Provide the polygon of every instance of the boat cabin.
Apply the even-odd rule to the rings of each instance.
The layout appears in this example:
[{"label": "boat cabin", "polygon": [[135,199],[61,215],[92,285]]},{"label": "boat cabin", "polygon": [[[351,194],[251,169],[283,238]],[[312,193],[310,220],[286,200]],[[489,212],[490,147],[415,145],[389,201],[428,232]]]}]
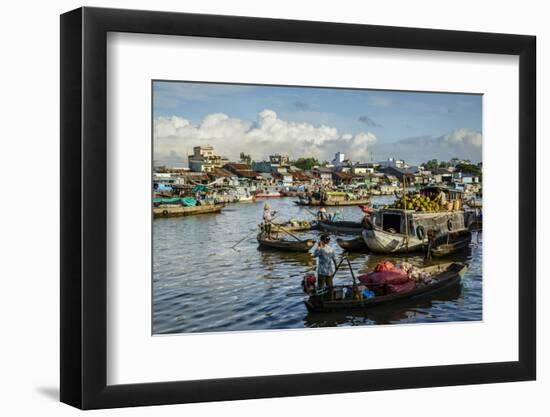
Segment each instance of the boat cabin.
[{"label": "boat cabin", "polygon": [[425,232],[432,229],[437,235],[447,233],[451,231],[461,230],[465,228],[464,215],[463,211],[450,211],[431,213],[408,210],[388,208],[379,210],[373,215],[373,222],[376,227],[387,232],[405,235],[407,234],[411,236],[418,235],[418,229],[421,225]]}]

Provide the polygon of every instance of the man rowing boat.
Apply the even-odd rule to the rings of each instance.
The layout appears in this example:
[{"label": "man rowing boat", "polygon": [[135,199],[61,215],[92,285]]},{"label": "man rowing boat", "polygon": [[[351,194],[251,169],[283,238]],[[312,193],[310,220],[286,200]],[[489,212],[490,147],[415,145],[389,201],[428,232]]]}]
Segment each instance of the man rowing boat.
[{"label": "man rowing boat", "polygon": [[312,255],[317,258],[317,276],[318,288],[322,289],[326,287],[332,299],[333,278],[336,270],[336,254],[333,248],[329,246],[330,238],[329,234],[322,234],[317,246]]},{"label": "man rowing boat", "polygon": [[264,232],[267,239],[271,239],[272,224],[273,216],[274,216],[276,212],[272,211],[271,212],[271,207],[269,203],[264,204],[263,219],[263,232]]}]

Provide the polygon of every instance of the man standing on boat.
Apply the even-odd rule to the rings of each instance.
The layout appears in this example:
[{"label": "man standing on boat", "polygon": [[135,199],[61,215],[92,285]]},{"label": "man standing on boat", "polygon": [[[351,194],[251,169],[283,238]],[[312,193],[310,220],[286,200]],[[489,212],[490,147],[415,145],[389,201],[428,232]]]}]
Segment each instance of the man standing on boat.
[{"label": "man standing on boat", "polygon": [[269,239],[271,238],[273,215],[274,217],[275,213],[271,211],[271,207],[269,203],[264,204],[263,219],[263,228],[266,238]]},{"label": "man standing on boat", "polygon": [[313,256],[317,258],[317,277],[319,289],[327,288],[330,298],[332,298],[333,276],[335,274],[336,262],[336,254],[333,248],[329,246],[330,238],[328,234],[322,234],[316,248],[313,253]]},{"label": "man standing on boat", "polygon": [[321,207],[317,213],[317,220],[319,220],[324,221],[329,220],[329,216],[325,208],[323,207]]}]

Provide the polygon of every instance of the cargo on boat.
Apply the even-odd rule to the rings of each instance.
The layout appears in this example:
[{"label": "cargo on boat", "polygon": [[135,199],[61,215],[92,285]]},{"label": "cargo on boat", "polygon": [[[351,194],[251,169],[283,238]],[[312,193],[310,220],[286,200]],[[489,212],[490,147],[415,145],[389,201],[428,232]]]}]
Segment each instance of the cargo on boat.
[{"label": "cargo on boat", "polygon": [[312,229],[312,224],[308,220],[298,221],[291,221],[293,220],[283,223],[272,223],[273,229],[276,233],[278,231],[289,232],[294,232],[307,231]]},{"label": "cargo on boat", "polygon": [[262,233],[257,234],[257,240],[261,248],[266,248],[280,250],[284,251],[299,252],[307,252],[314,246],[315,242],[311,239],[300,241],[294,241],[278,239],[269,239]]},{"label": "cargo on boat", "polygon": [[[357,284],[338,286],[334,286],[332,297],[325,293],[311,295],[304,303],[308,311],[313,313],[370,308],[413,298],[427,296],[453,287],[461,282],[461,277],[467,269],[467,264],[453,262],[436,265],[420,269],[430,275],[430,282],[426,284],[418,283],[409,291],[381,295],[365,298],[359,290],[362,284]],[[346,294],[351,294],[350,298],[346,298]]]}]

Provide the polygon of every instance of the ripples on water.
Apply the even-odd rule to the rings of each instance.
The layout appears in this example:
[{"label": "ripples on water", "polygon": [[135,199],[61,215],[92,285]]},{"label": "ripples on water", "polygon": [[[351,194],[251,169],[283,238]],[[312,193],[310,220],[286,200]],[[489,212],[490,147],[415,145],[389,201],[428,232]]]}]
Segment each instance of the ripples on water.
[{"label": "ripples on water", "polygon": [[[481,237],[474,233],[470,249],[440,262],[456,261],[467,262],[469,266],[461,285],[428,298],[405,301],[362,311],[309,314],[302,301],[306,298],[300,294],[300,282],[306,272],[315,270],[315,261],[310,254],[289,253],[257,249],[256,228],[261,219],[264,200],[256,203],[231,204],[219,214],[204,215],[153,220],[153,332],[157,334],[243,330],[256,330],[382,324],[441,322],[482,320],[482,250]],[[273,210],[279,211],[275,220],[293,218],[312,219],[309,209],[296,206],[289,197],[269,200]],[[356,253],[349,256],[355,271],[361,273],[371,270],[378,261],[386,259],[396,262],[407,259],[405,256],[377,255]],[[355,207],[340,208],[346,220],[355,220],[361,217],[361,211]],[[351,283],[351,273],[342,266],[335,278],[335,284]],[[409,256],[407,261],[423,266],[422,256]],[[299,233],[300,238],[316,238],[317,232]],[[342,252],[334,238],[330,241],[338,253]],[[235,250],[230,247],[248,234],[247,238],[238,245]]]}]

